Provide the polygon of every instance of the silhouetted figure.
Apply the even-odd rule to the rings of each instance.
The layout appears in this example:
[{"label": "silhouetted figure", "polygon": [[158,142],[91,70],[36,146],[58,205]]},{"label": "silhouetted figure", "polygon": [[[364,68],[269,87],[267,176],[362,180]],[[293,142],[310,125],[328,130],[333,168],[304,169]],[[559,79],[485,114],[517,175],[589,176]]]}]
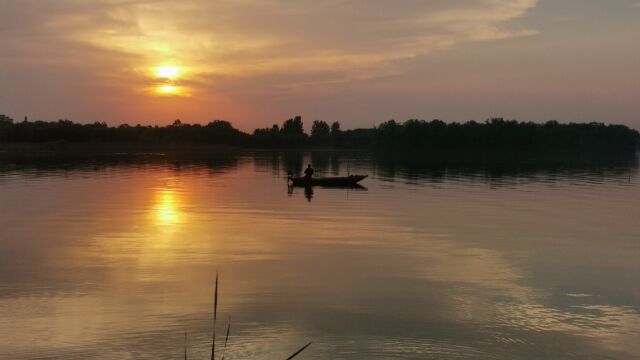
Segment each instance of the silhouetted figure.
[{"label": "silhouetted figure", "polygon": [[314,171],[310,163],[306,169],[305,168],[304,175],[305,179],[311,179],[314,173]]}]

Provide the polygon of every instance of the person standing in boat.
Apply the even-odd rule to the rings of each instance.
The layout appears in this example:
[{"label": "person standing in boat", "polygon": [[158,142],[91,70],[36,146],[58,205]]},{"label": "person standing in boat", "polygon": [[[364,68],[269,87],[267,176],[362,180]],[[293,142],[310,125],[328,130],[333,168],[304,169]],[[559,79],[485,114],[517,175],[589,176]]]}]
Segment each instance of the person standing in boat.
[{"label": "person standing in boat", "polygon": [[308,167],[305,169],[304,174],[304,178],[307,179],[311,179],[314,173],[314,169],[311,166],[311,164],[308,164]]}]

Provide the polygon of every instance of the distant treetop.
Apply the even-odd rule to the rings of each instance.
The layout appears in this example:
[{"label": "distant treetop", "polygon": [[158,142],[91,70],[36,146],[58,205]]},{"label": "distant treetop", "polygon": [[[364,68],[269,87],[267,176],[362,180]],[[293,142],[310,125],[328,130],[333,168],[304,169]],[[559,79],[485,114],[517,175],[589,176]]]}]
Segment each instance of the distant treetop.
[{"label": "distant treetop", "polygon": [[[13,121],[15,120],[3,114],[0,114],[0,122],[11,123],[15,122]],[[26,121],[26,116],[25,119]]]}]

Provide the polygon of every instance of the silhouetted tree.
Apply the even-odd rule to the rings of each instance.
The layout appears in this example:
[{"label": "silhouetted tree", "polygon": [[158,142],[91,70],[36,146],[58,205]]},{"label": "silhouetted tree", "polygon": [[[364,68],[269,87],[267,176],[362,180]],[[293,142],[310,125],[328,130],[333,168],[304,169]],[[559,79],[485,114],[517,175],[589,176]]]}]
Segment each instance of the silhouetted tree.
[{"label": "silhouetted tree", "polygon": [[475,152],[485,150],[500,152],[520,151],[537,152],[564,151],[583,152],[617,152],[634,153],[638,147],[640,133],[623,125],[607,125],[595,122],[562,124],[554,120],[544,123],[522,122],[493,117],[482,123],[471,121],[464,123],[446,123],[440,120],[428,121],[413,119],[401,123],[390,120],[370,129],[339,130],[339,125],[336,121],[330,127],[323,121],[315,121],[311,129],[312,137],[305,135],[301,116],[284,121],[282,127],[275,125],[269,128],[257,129],[250,135],[235,128],[228,121],[216,120],[204,125],[183,123],[179,120],[168,126],[131,125],[123,124],[113,128],[102,122],[87,124],[75,123],[67,119],[49,122],[41,121],[10,122],[6,116],[0,123],[0,142],[104,142],[165,144],[170,143],[202,143],[254,147],[304,147],[310,145],[329,145],[346,148],[371,148],[386,152],[391,151],[403,151],[415,153],[437,150]]},{"label": "silhouetted tree", "polygon": [[330,130],[329,125],[325,122],[321,120],[315,120],[312,125],[311,131],[311,135],[313,138],[324,139],[328,138],[330,134]]},{"label": "silhouetted tree", "polygon": [[297,116],[293,118],[286,120],[283,124],[281,131],[283,134],[294,135],[304,135],[303,125],[302,121],[301,116]]},{"label": "silhouetted tree", "polygon": [[0,123],[4,122],[7,123],[12,123],[15,121],[12,118],[3,114],[0,114]]},{"label": "silhouetted tree", "polygon": [[330,131],[331,135],[337,135],[340,131],[340,123],[337,121],[336,121],[331,124],[331,126]]}]

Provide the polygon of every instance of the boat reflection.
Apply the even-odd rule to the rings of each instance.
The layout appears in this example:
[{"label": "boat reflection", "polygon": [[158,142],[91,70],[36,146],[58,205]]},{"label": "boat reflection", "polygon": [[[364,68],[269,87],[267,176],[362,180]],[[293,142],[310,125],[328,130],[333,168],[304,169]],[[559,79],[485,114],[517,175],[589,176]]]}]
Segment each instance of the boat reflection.
[{"label": "boat reflection", "polygon": [[295,188],[304,188],[304,195],[306,199],[310,202],[314,195],[314,187],[320,188],[331,189],[342,189],[360,191],[369,191],[366,187],[358,184],[340,185],[333,184],[325,185],[306,186],[302,185],[294,185],[290,183],[287,187],[287,192],[289,196],[293,195],[295,191]]}]

